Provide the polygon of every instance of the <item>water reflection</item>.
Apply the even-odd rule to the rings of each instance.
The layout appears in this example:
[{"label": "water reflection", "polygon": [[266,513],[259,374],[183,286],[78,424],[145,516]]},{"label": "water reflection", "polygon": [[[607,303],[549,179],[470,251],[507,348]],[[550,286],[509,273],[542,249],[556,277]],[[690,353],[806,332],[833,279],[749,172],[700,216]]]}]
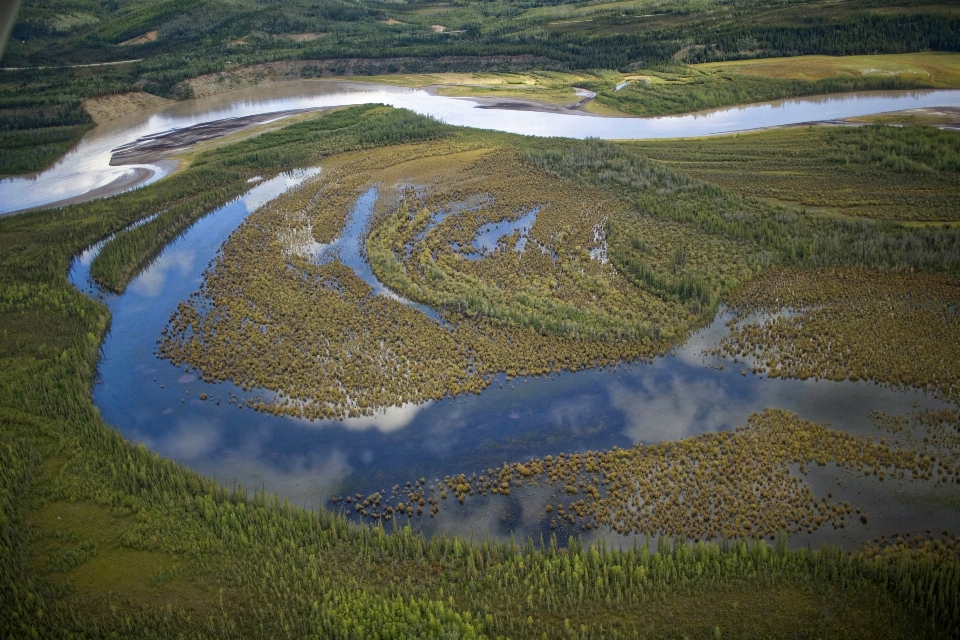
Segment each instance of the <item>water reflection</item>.
[{"label": "water reflection", "polygon": [[358,277],[371,287],[374,295],[388,297],[423,313],[435,321],[441,321],[440,315],[430,307],[414,302],[397,294],[381,282],[375,275],[366,259],[364,245],[379,194],[377,189],[373,187],[364,192],[356,201],[348,213],[342,235],[328,245],[315,244],[312,251],[315,260],[321,264],[335,258],[355,272]]},{"label": "water reflection", "polygon": [[465,255],[466,259],[477,260],[486,257],[497,250],[502,240],[519,232],[519,236],[512,248],[507,248],[522,253],[525,249],[529,233],[536,220],[541,207],[535,207],[516,220],[506,219],[496,223],[487,223],[479,228],[475,237],[471,244],[474,253]]},{"label": "water reflection", "polygon": [[[310,421],[257,413],[243,407],[242,401],[264,391],[245,392],[229,382],[210,384],[154,355],[156,340],[176,306],[198,288],[203,270],[248,211],[320,170],[316,169],[260,183],[245,197],[202,219],[167,249],[153,265],[133,281],[124,295],[107,297],[113,318],[99,370],[102,382],[93,388],[94,399],[105,420],[132,440],[146,443],[153,450],[224,482],[266,489],[302,506],[315,508],[333,495],[385,492],[397,482],[481,470],[532,457],[676,439],[744,424],[749,414],[773,405],[850,432],[877,434],[867,415],[873,409],[895,414],[947,405],[919,392],[903,392],[867,383],[768,379],[747,373],[730,361],[704,360],[703,349],[715,344],[727,331],[723,314],[672,354],[648,364],[626,364],[611,368],[507,381],[501,376],[483,393],[388,409],[378,415],[341,421]],[[525,488],[506,498],[471,498],[465,505],[447,504],[439,519],[418,518],[413,524],[427,531],[454,531],[467,535],[526,533],[537,536],[546,526],[539,509],[554,488]],[[74,266],[70,279],[81,286],[87,281],[90,255],[85,254]],[[940,519],[942,508],[927,510]]]},{"label": "water reflection", "polygon": [[185,277],[192,271],[195,254],[191,251],[173,249],[163,253],[156,261],[153,268],[144,273],[144,277],[138,278],[130,285],[133,292],[143,297],[153,298],[158,296],[162,293],[168,274],[175,276]]},{"label": "water reflection", "polygon": [[960,106],[960,90],[930,91],[872,92],[804,98],[729,108],[694,114],[654,118],[620,118],[483,108],[474,100],[433,95],[427,91],[379,85],[316,80],[283,83],[174,104],[126,116],[95,128],[51,168],[35,176],[0,179],[0,213],[63,204],[75,198],[90,199],[157,180],[173,171],[175,164],[168,161],[119,167],[110,166],[112,151],[139,138],[213,121],[286,111],[379,102],[441,119],[449,124],[538,136],[593,137],[616,139],[690,137],[866,115],[888,111],[937,106]]}]

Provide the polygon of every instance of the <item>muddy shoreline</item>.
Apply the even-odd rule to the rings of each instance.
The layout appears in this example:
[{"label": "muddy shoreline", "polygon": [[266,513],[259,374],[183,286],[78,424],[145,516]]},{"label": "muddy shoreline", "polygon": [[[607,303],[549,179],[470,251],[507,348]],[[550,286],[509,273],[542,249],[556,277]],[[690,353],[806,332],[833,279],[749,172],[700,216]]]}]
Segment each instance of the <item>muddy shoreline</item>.
[{"label": "muddy shoreline", "polygon": [[132,142],[113,149],[110,165],[115,166],[150,164],[163,160],[176,153],[184,151],[198,143],[222,137],[249,128],[272,122],[287,117],[304,113],[325,111],[325,108],[304,108],[210,121],[187,127],[167,131],[142,137]]},{"label": "muddy shoreline", "polygon": [[455,85],[432,85],[421,88],[431,95],[470,101],[476,103],[478,109],[490,109],[550,113],[569,115],[581,115],[593,117],[612,117],[589,112],[584,107],[597,95],[593,92],[588,92],[592,95],[584,95],[576,102],[565,105],[561,105],[524,98],[465,96],[446,96],[437,92],[436,90]]}]

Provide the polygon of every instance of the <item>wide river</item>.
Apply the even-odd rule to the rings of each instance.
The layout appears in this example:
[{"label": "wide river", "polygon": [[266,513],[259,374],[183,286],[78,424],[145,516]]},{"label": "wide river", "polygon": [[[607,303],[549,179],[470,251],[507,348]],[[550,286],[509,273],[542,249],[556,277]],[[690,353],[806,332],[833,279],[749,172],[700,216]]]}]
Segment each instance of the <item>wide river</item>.
[{"label": "wide river", "polygon": [[124,116],[93,129],[54,166],[36,175],[0,180],[0,214],[65,203],[113,193],[160,179],[171,171],[176,163],[163,163],[110,166],[113,150],[145,137],[213,121],[295,110],[368,103],[382,103],[405,108],[457,125],[529,135],[581,138],[628,139],[701,136],[819,121],[832,120],[914,108],[960,106],[960,91],[919,91],[873,92],[804,98],[714,110],[692,114],[654,118],[616,118],[591,116],[576,112],[570,114],[483,108],[473,100],[439,96],[423,90],[368,84],[317,80],[281,83],[177,103]]},{"label": "wide river", "polygon": [[[100,245],[75,258],[69,278],[78,288],[104,300],[112,311],[112,328],[105,342],[93,399],[106,420],[130,439],[226,483],[264,489],[305,507],[329,506],[330,496],[388,490],[407,481],[481,470],[532,457],[670,440],[744,425],[750,413],[776,406],[853,433],[881,436],[867,416],[871,409],[897,414],[945,406],[927,395],[864,383],[784,380],[741,374],[742,366],[701,355],[726,333],[723,314],[671,354],[651,363],[508,381],[498,380],[481,394],[392,409],[369,418],[316,422],[260,414],[230,403],[230,397],[248,398],[264,391],[245,392],[230,383],[209,384],[155,356],[156,341],[175,307],[199,287],[204,269],[236,227],[250,212],[323,168],[285,174],[253,186],[246,195],[203,218],[172,244],[119,296],[105,295],[89,283],[89,266]],[[59,164],[31,181],[17,179],[0,182],[0,203],[8,211],[74,197],[116,180],[128,168],[108,166],[112,149],[146,135],[223,118],[348,103],[383,102],[434,115],[450,123],[541,135],[598,136],[609,138],[701,135],[918,107],[960,105],[960,91],[842,96],[727,109],[705,114],[641,120],[480,109],[468,100],[440,98],[418,91],[308,81],[173,105],[151,114],[136,114],[95,130]],[[856,522],[839,531],[826,528],[794,539],[794,544],[838,542],[850,548],[882,533],[960,527],[960,492],[955,484],[937,488],[930,483],[876,483],[827,466],[813,469],[806,479],[818,496],[829,492],[871,513],[869,529]],[[446,531],[475,536],[537,535],[549,529],[542,513],[543,496],[528,489],[506,498],[470,498],[463,507],[450,499],[438,519],[413,518],[413,524],[427,532]],[[343,244],[358,249],[361,212],[370,208],[377,193],[369,191],[355,205]],[[348,264],[367,280],[375,278],[353,249],[360,262]],[[584,537],[625,538],[596,529]],[[146,167],[158,180],[166,168]]]}]

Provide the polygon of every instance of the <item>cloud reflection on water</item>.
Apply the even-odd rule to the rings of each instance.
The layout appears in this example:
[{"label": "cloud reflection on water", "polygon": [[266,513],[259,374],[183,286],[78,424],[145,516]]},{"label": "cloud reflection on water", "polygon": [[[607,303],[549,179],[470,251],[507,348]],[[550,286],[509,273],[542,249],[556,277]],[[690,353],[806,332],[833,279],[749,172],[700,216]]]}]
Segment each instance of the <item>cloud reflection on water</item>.
[{"label": "cloud reflection on water", "polygon": [[433,402],[427,402],[418,404],[408,403],[398,406],[392,406],[378,412],[371,416],[348,418],[338,422],[341,426],[349,431],[363,431],[373,429],[385,434],[393,433],[406,427],[416,418],[417,414],[429,407]]},{"label": "cloud reflection on water", "polygon": [[184,249],[174,249],[163,252],[152,266],[131,282],[129,290],[142,297],[155,298],[163,293],[168,274],[175,276],[186,277],[192,272],[195,259],[195,251]]},{"label": "cloud reflection on water", "polygon": [[706,380],[688,381],[676,375],[668,376],[636,376],[630,386],[617,382],[610,384],[610,403],[625,414],[626,425],[623,432],[633,443],[642,442],[646,443],[680,439],[709,431],[717,431],[729,426],[743,414],[742,397],[731,397],[727,390],[714,382]]}]

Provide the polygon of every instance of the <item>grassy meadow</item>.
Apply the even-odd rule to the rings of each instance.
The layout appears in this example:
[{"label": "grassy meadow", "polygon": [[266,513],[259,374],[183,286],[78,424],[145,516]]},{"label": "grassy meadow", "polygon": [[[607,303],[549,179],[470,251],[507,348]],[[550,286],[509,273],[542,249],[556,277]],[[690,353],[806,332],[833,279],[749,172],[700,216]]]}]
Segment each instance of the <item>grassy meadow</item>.
[{"label": "grassy meadow", "polygon": [[781,205],[801,215],[814,213],[866,219],[935,224],[956,222],[960,213],[960,133],[915,124],[911,126],[817,127],[798,127],[688,140],[630,142],[637,151],[680,172],[723,186],[742,195]]}]

